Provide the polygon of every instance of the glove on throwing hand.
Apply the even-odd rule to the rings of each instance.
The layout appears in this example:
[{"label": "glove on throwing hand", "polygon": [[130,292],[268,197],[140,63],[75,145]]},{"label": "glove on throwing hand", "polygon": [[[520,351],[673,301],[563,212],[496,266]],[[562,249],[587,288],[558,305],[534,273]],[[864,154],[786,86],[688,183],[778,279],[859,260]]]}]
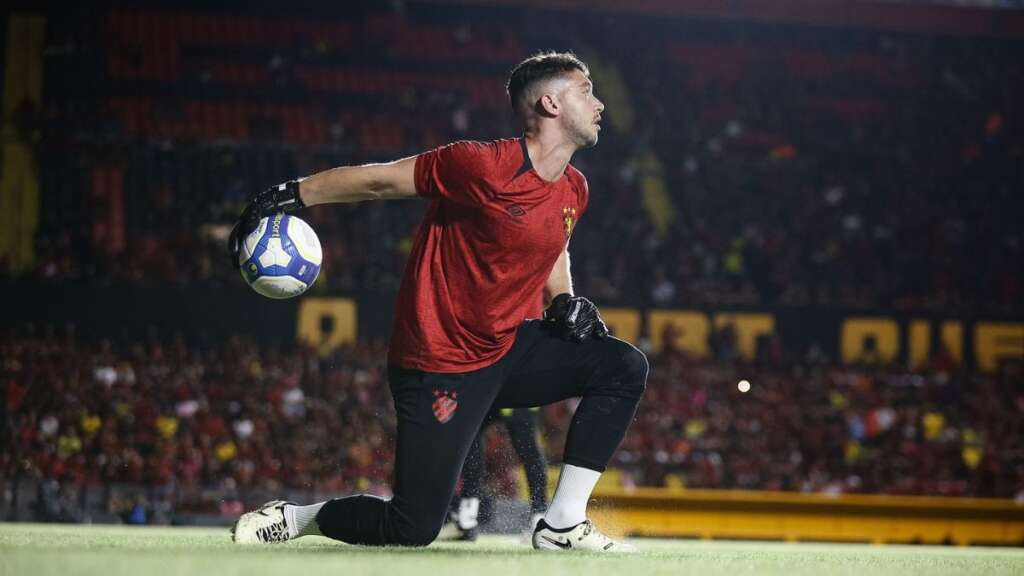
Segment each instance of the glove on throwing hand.
[{"label": "glove on throwing hand", "polygon": [[280,212],[290,213],[305,207],[304,203],[299,195],[299,181],[292,180],[269,188],[252,197],[234,225],[228,240],[229,257],[233,267],[238,268],[240,264],[238,258],[242,243],[245,237],[258,227],[260,220],[264,217]]}]

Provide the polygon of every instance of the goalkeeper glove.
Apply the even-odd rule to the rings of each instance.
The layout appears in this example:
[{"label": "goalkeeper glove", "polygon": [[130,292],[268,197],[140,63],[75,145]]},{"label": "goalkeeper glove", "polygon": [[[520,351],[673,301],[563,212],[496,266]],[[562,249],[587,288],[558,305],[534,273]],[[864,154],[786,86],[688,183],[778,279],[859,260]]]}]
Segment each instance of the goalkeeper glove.
[{"label": "goalkeeper glove", "polygon": [[239,256],[242,242],[251,232],[257,228],[262,218],[281,212],[290,213],[306,207],[299,194],[299,180],[292,180],[269,188],[253,196],[237,220],[229,236],[228,243],[229,258],[234,268],[240,267]]},{"label": "goalkeeper glove", "polygon": [[562,338],[578,342],[582,342],[590,337],[603,338],[609,334],[608,329],[601,318],[596,305],[584,297],[572,296],[567,293],[562,293],[554,298],[544,314],[544,319],[553,326]]}]

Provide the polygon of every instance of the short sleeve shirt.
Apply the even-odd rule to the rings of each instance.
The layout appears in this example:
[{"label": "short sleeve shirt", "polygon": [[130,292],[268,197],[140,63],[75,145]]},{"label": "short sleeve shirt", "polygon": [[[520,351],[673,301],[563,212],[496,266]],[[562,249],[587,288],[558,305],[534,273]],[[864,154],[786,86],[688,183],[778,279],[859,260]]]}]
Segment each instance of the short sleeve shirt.
[{"label": "short sleeve shirt", "polygon": [[558,181],[545,181],[532,169],[523,139],[508,139],[489,142],[458,142],[426,152],[416,158],[415,177],[417,194],[432,200],[415,238],[397,297],[388,361],[402,367],[430,372],[455,373],[477,370],[497,362],[512,346],[518,326],[526,319],[541,315],[541,293],[552,269],[587,206],[588,192],[585,177],[570,164]]}]

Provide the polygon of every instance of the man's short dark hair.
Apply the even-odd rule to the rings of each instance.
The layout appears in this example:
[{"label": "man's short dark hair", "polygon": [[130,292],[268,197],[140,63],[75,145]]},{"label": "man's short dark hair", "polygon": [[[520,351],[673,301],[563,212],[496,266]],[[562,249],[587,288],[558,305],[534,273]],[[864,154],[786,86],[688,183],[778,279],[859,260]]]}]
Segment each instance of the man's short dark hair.
[{"label": "man's short dark hair", "polygon": [[522,109],[523,101],[530,86],[537,82],[550,79],[578,70],[589,77],[589,67],[572,52],[560,52],[550,51],[538,53],[519,63],[511,72],[506,87],[513,110],[518,114]]}]

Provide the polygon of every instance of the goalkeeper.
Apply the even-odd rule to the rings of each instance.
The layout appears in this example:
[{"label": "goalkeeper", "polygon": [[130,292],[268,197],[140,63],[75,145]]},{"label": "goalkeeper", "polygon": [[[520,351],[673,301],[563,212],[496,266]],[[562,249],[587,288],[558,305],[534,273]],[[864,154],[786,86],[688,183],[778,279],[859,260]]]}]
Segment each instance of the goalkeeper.
[{"label": "goalkeeper", "polygon": [[458,142],[390,163],[335,168],[261,192],[244,211],[228,242],[236,266],[239,241],[266,215],[324,203],[421,197],[431,202],[412,246],[396,301],[388,359],[388,377],[398,422],[392,499],[355,495],[303,506],[277,500],[239,518],[233,530],[235,542],[272,543],[316,533],[353,544],[424,546],[434,541],[443,525],[466,454],[491,407],[537,407],[573,397],[581,398],[568,431],[561,473],[551,504],[533,532],[533,547],[564,553],[583,550],[611,553],[632,550],[631,545],[605,537],[585,516],[590,494],[628,429],[646,385],[648,361],[636,347],[609,335],[595,304],[573,292],[568,246],[573,230],[590,202],[586,178],[569,163],[575,151],[597,144],[603,104],[595,95],[587,66],[572,53],[545,53],[528,58],[513,69],[507,84],[511,105],[523,124],[524,137],[484,142]]}]

